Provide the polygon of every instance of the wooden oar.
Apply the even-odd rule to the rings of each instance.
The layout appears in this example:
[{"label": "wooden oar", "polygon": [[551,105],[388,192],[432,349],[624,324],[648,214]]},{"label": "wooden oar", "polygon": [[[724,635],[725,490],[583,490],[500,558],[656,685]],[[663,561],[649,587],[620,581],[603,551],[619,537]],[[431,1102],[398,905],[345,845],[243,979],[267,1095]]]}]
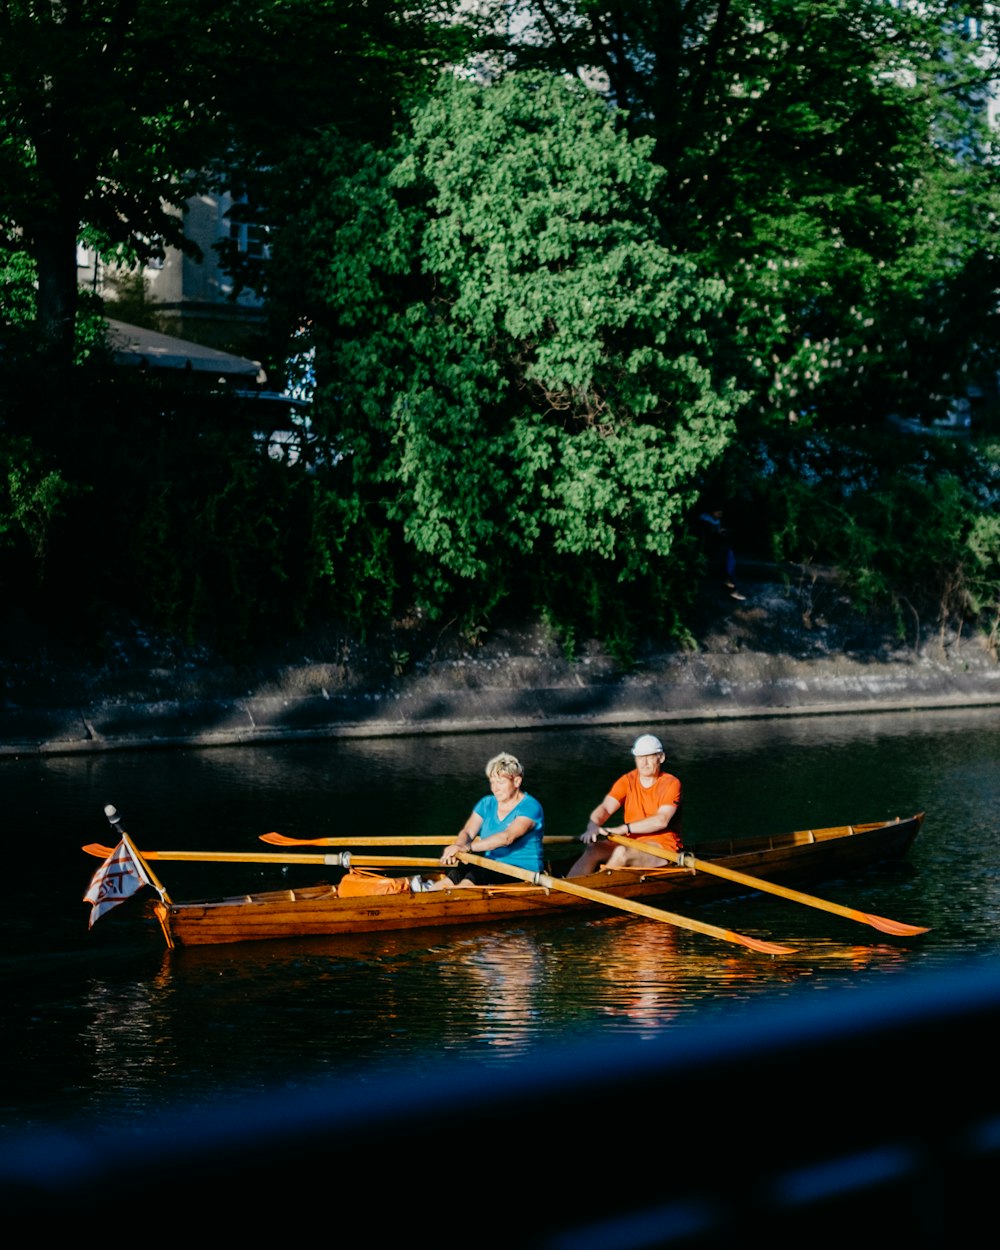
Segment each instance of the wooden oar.
[{"label": "wooden oar", "polygon": [[756,890],[769,893],[868,925],[882,932],[896,936],[912,936],[929,932],[928,928],[906,924],[827,901],[780,885],[759,877],[737,871],[712,862],[699,859],[689,852],[673,852],[664,847],[620,835],[606,834],[608,840],[655,856],[676,864],[742,884]]},{"label": "wooden oar", "polygon": [[[363,846],[367,847],[384,846],[447,846],[454,842],[456,835],[348,836],[307,839],[292,837],[275,832],[270,832],[259,836],[260,840],[271,845],[294,847],[295,846],[341,846],[346,847]],[[544,845],[576,843],[578,839],[572,836],[547,836],[542,839]]]},{"label": "wooden oar", "polygon": [[[408,867],[430,869],[440,869],[439,859],[424,857],[390,856],[358,856],[348,852],[338,852],[326,855],[317,853],[301,852],[284,855],[272,852],[232,852],[145,850],[141,852],[144,859],[153,860],[280,864],[317,864],[347,868],[351,866],[372,867]],[[81,849],[91,855],[104,859],[113,852],[113,848],[97,844],[87,844]]]},{"label": "wooden oar", "polygon": [[583,886],[567,879],[553,878],[541,872],[535,873],[501,861],[466,852],[458,852],[456,858],[461,861],[514,877],[547,889],[571,894],[621,910],[741,945],[758,952],[769,954],[789,954],[795,952],[789,947],[748,937],[730,930],[697,921],[632,900],[620,898],[602,891]]}]

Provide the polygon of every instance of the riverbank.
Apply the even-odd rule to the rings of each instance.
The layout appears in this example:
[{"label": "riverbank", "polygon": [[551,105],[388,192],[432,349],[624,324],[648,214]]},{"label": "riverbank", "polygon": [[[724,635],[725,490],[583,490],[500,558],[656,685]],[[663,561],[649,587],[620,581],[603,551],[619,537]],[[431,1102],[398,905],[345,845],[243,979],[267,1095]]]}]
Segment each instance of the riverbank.
[{"label": "riverbank", "polygon": [[1000,664],[984,638],[975,635],[919,631],[902,641],[887,623],[853,610],[829,571],[761,565],[741,567],[743,601],[710,592],[702,598],[689,648],[651,639],[627,667],[594,642],[583,645],[568,659],[557,637],[542,625],[500,628],[482,637],[463,637],[452,627],[398,622],[387,635],[362,643],[337,633],[318,634],[239,666],[136,633],[121,633],[100,660],[45,654],[4,660],[0,755],[67,754],[113,750],[244,744],[335,736],[368,737],[594,725],[644,726],[701,720],[870,713],[927,708],[1000,706]]}]

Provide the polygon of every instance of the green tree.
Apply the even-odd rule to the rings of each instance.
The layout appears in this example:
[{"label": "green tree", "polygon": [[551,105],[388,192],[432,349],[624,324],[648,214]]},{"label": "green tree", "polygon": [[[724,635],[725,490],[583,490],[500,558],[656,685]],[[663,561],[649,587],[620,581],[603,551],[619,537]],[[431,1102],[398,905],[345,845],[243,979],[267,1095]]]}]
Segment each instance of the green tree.
[{"label": "green tree", "polygon": [[927,438],[912,444],[877,431],[860,430],[836,436],[786,431],[772,432],[767,444],[768,471],[748,471],[756,514],[765,520],[775,559],[805,566],[831,566],[839,571],[836,594],[846,587],[854,603],[873,615],[891,613],[899,633],[919,644],[929,636],[928,624],[941,630],[977,625],[995,650],[1000,632],[1000,527],[997,521],[997,502],[1000,497],[1000,458],[996,444]]},{"label": "green tree", "polygon": [[567,585],[592,585],[591,625],[603,614],[598,600],[624,592],[662,605],[679,527],[705,473],[728,445],[739,395],[715,359],[714,347],[727,290],[665,246],[652,207],[663,172],[650,161],[651,140],[628,138],[618,114],[585,88],[556,78],[513,75],[491,88],[446,76],[390,152],[368,151],[363,158],[329,137],[297,159],[311,171],[303,209],[276,242],[272,293],[309,310],[325,380],[318,413],[357,488],[400,527],[423,605],[438,611],[452,597],[482,615],[507,594],[559,613]]},{"label": "green tree", "polygon": [[166,243],[184,246],[180,213],[187,197],[210,185],[228,185],[234,168],[273,161],[293,134],[317,125],[337,125],[368,139],[388,132],[400,91],[423,73],[447,41],[447,29],[430,20],[418,2],[402,14],[387,0],[158,0],[60,0],[52,4],[10,0],[0,9],[0,245],[28,253],[37,272],[37,316],[43,343],[59,360],[70,360],[77,299],[76,247],[80,239],[129,263],[157,256]]},{"label": "green tree", "polygon": [[43,464],[42,459],[30,441],[22,437],[8,437],[0,450],[0,548],[21,549],[36,585],[44,580],[46,556],[53,525],[75,493],[56,470]]},{"label": "green tree", "polygon": [[726,277],[733,290],[733,340],[743,382],[755,395],[749,413],[781,421],[816,409],[827,418],[851,420],[898,405],[932,404],[964,392],[972,375],[985,372],[997,346],[996,178],[984,105],[997,60],[995,5],[938,0],[912,5],[863,0],[692,0],[682,5],[648,0],[544,0],[529,4],[487,0],[493,34],[482,39],[502,65],[548,65],[596,81],[628,114],[632,131],[655,136],[655,157],[667,170],[656,207],[674,245]]}]

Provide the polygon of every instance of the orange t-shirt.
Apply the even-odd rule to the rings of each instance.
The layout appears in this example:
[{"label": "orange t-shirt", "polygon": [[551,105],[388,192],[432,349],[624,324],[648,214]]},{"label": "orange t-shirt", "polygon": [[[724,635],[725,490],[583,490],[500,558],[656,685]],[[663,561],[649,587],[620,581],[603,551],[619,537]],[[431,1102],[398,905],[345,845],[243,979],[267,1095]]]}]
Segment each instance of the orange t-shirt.
[{"label": "orange t-shirt", "polygon": [[[638,770],[633,770],[618,779],[608,793],[622,805],[624,823],[631,823],[657,814],[664,805],[676,805],[676,810],[667,825],[667,830],[649,834],[635,834],[635,838],[663,838],[664,843],[674,849],[681,850],[682,808],[682,790],[680,780],[669,773],[661,773],[650,787],[642,787]],[[674,834],[673,840],[662,837],[667,832]],[[671,845],[676,840],[677,846]]]}]

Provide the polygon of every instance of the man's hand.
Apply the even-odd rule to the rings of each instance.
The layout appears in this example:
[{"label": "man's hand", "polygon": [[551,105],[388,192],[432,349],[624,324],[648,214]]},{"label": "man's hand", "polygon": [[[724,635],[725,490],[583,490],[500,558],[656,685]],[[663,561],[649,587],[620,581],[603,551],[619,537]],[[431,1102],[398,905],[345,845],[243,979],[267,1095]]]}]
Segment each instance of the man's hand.
[{"label": "man's hand", "polygon": [[593,821],[589,821],[587,827],[582,835],[580,835],[580,841],[588,845],[591,845],[606,837],[605,831]]}]

